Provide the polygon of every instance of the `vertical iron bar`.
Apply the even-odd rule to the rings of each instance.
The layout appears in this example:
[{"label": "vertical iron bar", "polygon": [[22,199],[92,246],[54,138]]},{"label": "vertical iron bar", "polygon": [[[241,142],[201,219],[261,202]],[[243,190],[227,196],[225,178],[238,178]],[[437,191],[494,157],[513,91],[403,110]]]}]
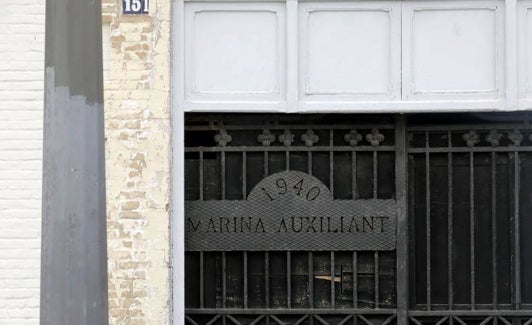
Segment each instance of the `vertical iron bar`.
[{"label": "vertical iron bar", "polygon": [[514,227],[515,231],[514,235],[515,257],[514,261],[515,267],[515,309],[521,309],[521,271],[520,228],[520,219],[519,221],[520,214],[519,210],[520,206],[520,176],[519,153],[516,149],[514,156],[514,192]]},{"label": "vertical iron bar", "polygon": [[352,183],[352,198],[355,199],[357,198],[357,154],[355,150],[353,150],[351,159]]},{"label": "vertical iron bar", "polygon": [[222,308],[225,309],[226,307],[226,303],[227,283],[227,270],[226,251],[222,252]]},{"label": "vertical iron bar", "polygon": [[378,309],[379,307],[379,299],[380,301],[379,292],[379,252],[375,250],[374,257],[374,273],[375,283],[374,287],[375,293],[375,308]]},{"label": "vertical iron bar", "polygon": [[199,199],[202,200],[204,199],[204,155],[203,151],[200,151],[199,154]]},{"label": "vertical iron bar", "polygon": [[330,142],[329,147],[330,145],[329,158],[329,168],[330,190],[332,194],[333,192],[333,197],[335,197],[334,184],[334,153],[332,149],[333,147],[333,138],[334,136],[333,129],[331,129],[329,134],[330,138]]},{"label": "vertical iron bar", "polygon": [[285,153],[285,160],[286,170],[290,170],[290,153],[291,152],[287,151]]},{"label": "vertical iron bar", "polygon": [[[454,235],[453,224],[454,223],[453,216],[453,156],[450,151],[448,154],[448,208],[447,212],[448,222],[448,248],[447,246],[448,254],[448,309],[451,310],[453,309],[454,290],[453,269],[453,239]],[[452,146],[452,135],[450,131],[448,133],[448,147],[451,148]]]},{"label": "vertical iron bar", "polygon": [[470,259],[471,287],[470,291],[471,297],[471,310],[475,310],[475,224],[474,219],[475,215],[474,196],[475,193],[474,188],[474,153],[470,151],[469,160],[470,184]]},{"label": "vertical iron bar", "polygon": [[[379,308],[379,252],[375,250],[374,255],[374,291],[375,295],[374,298],[375,304],[375,308]],[[373,151],[373,199],[378,199],[378,158],[377,151]]]},{"label": "vertical iron bar", "polygon": [[200,256],[199,254],[200,262],[199,260],[200,276],[200,283],[199,287],[200,299],[200,308],[204,308],[204,252],[202,251],[200,251]]},{"label": "vertical iron bar", "polygon": [[[334,133],[333,129],[330,129],[329,136],[329,144],[330,148],[329,157],[329,172],[330,186],[330,190],[334,197],[335,193],[334,186],[334,153],[332,150],[334,143],[333,138],[334,140]],[[335,288],[336,284],[335,279],[335,258],[334,251],[331,251],[331,305],[333,309],[336,308]]]},{"label": "vertical iron bar", "polygon": [[352,294],[353,298],[353,308],[356,309],[358,308],[358,263],[357,261],[358,255],[357,251],[353,251],[352,256],[352,282],[353,290]]},{"label": "vertical iron bar", "polygon": [[312,169],[312,152],[310,151],[308,151],[307,158],[307,162],[308,174],[311,175],[313,174]]},{"label": "vertical iron bar", "polygon": [[269,258],[269,252],[265,252],[264,258],[265,264],[264,262],[265,272],[265,302],[266,308],[270,308],[270,272],[269,268],[270,263]]},{"label": "vertical iron bar", "polygon": [[498,303],[498,292],[497,269],[497,205],[496,176],[496,153],[492,151],[491,156],[491,203],[492,223],[491,227],[492,231],[492,281],[493,285],[492,289],[493,293],[493,309],[496,310]]},{"label": "vertical iron bar", "polygon": [[221,151],[223,152],[220,152],[221,158],[221,171],[220,169],[221,177],[221,199],[224,200],[226,196],[226,161],[225,152]]},{"label": "vertical iron bar", "polygon": [[264,151],[264,177],[268,176],[269,174],[269,162],[268,151]]},{"label": "vertical iron bar", "polygon": [[309,288],[309,306],[310,308],[314,308],[314,284],[313,265],[313,254],[312,252],[308,252],[308,260]]},{"label": "vertical iron bar", "polygon": [[330,289],[331,293],[331,305],[333,309],[336,308],[335,289],[336,284],[335,279],[335,256],[334,251],[330,251],[330,265],[331,287]]},{"label": "vertical iron bar", "polygon": [[287,268],[287,308],[291,309],[292,308],[291,305],[291,252],[289,251],[287,251],[287,262],[286,260]]},{"label": "vertical iron bar", "polygon": [[430,189],[431,185],[430,176],[430,155],[428,151],[429,149],[429,133],[425,131],[425,147],[427,151],[425,155],[425,172],[426,194],[426,260],[426,267],[427,289],[426,296],[427,306],[427,310],[431,310],[432,285],[431,272],[431,196]]},{"label": "vertical iron bar", "polygon": [[242,194],[243,200],[246,200],[247,196],[247,155],[245,151],[243,151],[242,154]]},{"label": "vertical iron bar", "polygon": [[373,151],[373,198],[376,199],[377,199],[378,195],[378,187],[377,189],[378,183],[378,163],[377,159],[378,159],[377,155],[377,151]]},{"label": "vertical iron bar", "polygon": [[244,308],[247,309],[248,307],[248,296],[249,292],[248,285],[248,255],[247,251],[244,251],[243,254],[243,267],[244,287]]},{"label": "vertical iron bar", "polygon": [[397,115],[395,120],[396,124],[395,131],[395,172],[396,178],[395,183],[395,187],[397,206],[397,246],[396,251],[397,257],[396,261],[397,265],[397,325],[408,325],[408,257],[408,234],[407,211],[407,173],[406,136],[406,118],[402,115]]}]

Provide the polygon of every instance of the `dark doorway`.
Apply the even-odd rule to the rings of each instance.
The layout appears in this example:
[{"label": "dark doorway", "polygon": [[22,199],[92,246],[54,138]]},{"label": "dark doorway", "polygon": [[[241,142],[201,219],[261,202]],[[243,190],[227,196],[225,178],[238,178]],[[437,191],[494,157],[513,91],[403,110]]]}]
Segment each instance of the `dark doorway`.
[{"label": "dark doorway", "polygon": [[[313,218],[318,226],[306,229],[314,233],[312,249],[299,248],[263,250],[249,249],[268,236],[247,229],[263,230],[258,226],[242,225],[242,220],[252,223],[253,213],[247,210],[242,214],[224,212],[226,207],[220,209],[215,221],[204,219],[204,236],[196,234],[186,253],[186,321],[192,325],[232,324],[239,325],[299,324],[352,325],[421,324],[532,324],[532,243],[526,236],[532,232],[532,131],[528,121],[532,116],[520,114],[362,115],[311,115],[225,114],[219,115],[191,114],[186,116],[185,183],[187,200],[197,207],[203,204],[222,207],[247,200],[254,189],[270,176],[288,171],[304,173],[327,188],[335,201],[384,204],[393,200],[396,210],[392,217],[394,247],[378,244],[382,235],[366,217],[351,223],[352,236],[366,236],[373,238],[368,247],[349,240],[347,221],[342,216],[340,228],[332,226],[326,211]],[[279,194],[292,190],[298,195],[305,190],[304,185],[274,178],[272,184]],[[336,250],[316,250],[315,242],[328,246],[335,232],[347,238],[347,244]],[[220,236],[224,229],[233,240],[221,243],[220,249],[198,249],[214,235]],[[197,232],[200,227],[199,219],[186,226]],[[312,199],[318,191],[307,188],[306,199]],[[262,188],[266,199],[274,200],[267,188]],[[372,216],[382,221],[388,214],[378,213]],[[276,212],[280,219],[293,217]],[[230,234],[231,229],[243,235]]]}]

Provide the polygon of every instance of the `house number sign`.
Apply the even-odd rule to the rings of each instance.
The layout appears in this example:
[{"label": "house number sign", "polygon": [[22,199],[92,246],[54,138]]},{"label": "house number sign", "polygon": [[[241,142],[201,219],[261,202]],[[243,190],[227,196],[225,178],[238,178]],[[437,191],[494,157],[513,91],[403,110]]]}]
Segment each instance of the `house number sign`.
[{"label": "house number sign", "polygon": [[258,183],[250,193],[247,200],[189,201],[185,203],[185,242],[187,251],[226,251],[243,250],[247,251],[300,250],[394,250],[396,242],[396,211],[395,200],[335,200],[330,190],[318,179],[308,174],[296,171],[286,171],[268,176]]},{"label": "house number sign", "polygon": [[149,12],[149,5],[148,0],[122,0],[122,13],[125,14],[148,14]]}]

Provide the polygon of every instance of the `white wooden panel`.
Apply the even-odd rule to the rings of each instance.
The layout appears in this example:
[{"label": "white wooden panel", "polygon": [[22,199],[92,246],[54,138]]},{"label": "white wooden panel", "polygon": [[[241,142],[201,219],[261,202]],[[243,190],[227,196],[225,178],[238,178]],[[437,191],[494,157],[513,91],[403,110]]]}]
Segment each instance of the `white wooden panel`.
[{"label": "white wooden panel", "polygon": [[422,99],[435,98],[461,99],[500,98],[504,92],[504,29],[501,3],[492,1],[448,1],[442,2],[412,1],[405,4],[403,15],[403,87],[405,91],[405,99]]},{"label": "white wooden panel", "polygon": [[518,72],[519,76],[519,96],[521,100],[521,108],[532,108],[532,1],[520,1],[518,4],[517,22],[518,30],[518,49],[519,58],[518,62],[519,66]]},{"label": "white wooden panel", "polygon": [[185,103],[215,108],[226,103],[243,101],[258,102],[279,102],[285,99],[285,63],[286,59],[285,32],[285,21],[284,6],[274,3],[186,3],[185,43],[186,48],[185,61],[186,70],[185,79]]},{"label": "white wooden panel", "polygon": [[525,66],[523,71],[526,72],[525,90],[527,94],[532,94],[532,3],[529,2],[529,6],[526,8],[525,13],[525,55],[526,61]]},{"label": "white wooden panel", "polygon": [[376,2],[300,3],[300,92],[302,100],[347,101],[394,99],[400,97],[400,2],[375,1]]}]

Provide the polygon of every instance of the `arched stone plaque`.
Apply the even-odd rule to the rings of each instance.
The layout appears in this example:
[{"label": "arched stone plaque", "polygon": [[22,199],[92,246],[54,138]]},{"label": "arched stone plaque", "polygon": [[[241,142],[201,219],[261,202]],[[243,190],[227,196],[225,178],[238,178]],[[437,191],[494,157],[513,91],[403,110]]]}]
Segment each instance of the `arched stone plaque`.
[{"label": "arched stone plaque", "polygon": [[185,243],[187,251],[228,251],[243,250],[247,251],[304,250],[394,250],[396,243],[396,211],[395,200],[334,200],[332,193],[320,180],[308,174],[296,171],[285,171],[268,176],[256,185],[250,193],[247,200],[238,201],[234,200],[187,201],[185,205],[185,226],[186,232]]}]

